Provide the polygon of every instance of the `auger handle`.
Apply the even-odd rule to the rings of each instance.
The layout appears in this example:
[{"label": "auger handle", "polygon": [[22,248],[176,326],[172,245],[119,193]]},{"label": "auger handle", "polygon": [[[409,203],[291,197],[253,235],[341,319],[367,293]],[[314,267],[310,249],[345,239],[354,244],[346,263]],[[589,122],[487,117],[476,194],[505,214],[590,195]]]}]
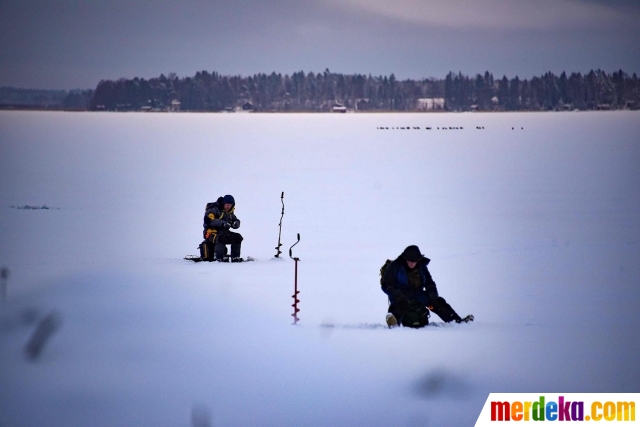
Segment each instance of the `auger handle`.
[{"label": "auger handle", "polygon": [[291,246],[289,250],[289,254],[290,258],[294,259],[295,260],[299,260],[299,258],[294,258],[292,255],[292,248],[300,242],[300,233],[297,233],[297,239],[296,243],[295,243]]}]

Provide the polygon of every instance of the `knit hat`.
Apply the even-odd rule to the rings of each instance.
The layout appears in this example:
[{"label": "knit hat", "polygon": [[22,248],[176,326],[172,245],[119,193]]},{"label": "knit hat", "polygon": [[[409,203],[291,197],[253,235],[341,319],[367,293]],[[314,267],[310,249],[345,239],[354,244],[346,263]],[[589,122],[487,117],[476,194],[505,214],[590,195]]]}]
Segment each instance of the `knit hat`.
[{"label": "knit hat", "polygon": [[225,195],[223,198],[223,203],[226,204],[228,203],[232,205],[235,205],[235,201],[233,196],[231,195]]},{"label": "knit hat", "polygon": [[421,260],[424,256],[425,255],[421,254],[420,249],[415,245],[411,245],[406,248],[403,252],[400,257],[406,261],[413,262],[417,262]]}]

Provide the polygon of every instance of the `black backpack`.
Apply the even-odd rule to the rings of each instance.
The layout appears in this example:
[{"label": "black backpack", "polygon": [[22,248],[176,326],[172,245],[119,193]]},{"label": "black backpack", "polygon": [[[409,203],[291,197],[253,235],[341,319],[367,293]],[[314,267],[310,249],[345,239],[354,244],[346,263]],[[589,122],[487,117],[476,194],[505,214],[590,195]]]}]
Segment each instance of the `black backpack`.
[{"label": "black backpack", "polygon": [[209,241],[205,239],[198,247],[202,261],[214,261],[214,244]]},{"label": "black backpack", "polygon": [[[214,261],[214,243],[206,239],[198,246],[200,252],[200,256],[203,261]],[[205,218],[206,216],[206,212],[210,209],[216,205],[219,207],[223,205],[223,197],[219,197],[216,202],[210,202],[206,204],[205,209]]]},{"label": "black backpack", "polygon": [[416,328],[420,328],[428,325],[429,321],[429,313],[428,309],[421,304],[416,301],[411,301],[409,304],[409,309],[406,311],[404,316],[401,320],[402,325],[406,327]]},{"label": "black backpack", "polygon": [[392,260],[387,259],[380,269],[380,283],[382,286],[382,281],[387,268],[392,261]]}]

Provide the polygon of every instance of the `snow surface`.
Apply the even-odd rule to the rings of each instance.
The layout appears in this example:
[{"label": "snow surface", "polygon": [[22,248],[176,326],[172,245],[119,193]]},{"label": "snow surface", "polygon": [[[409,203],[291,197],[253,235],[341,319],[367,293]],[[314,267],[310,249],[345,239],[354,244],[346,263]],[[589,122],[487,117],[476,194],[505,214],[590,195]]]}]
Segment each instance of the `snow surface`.
[{"label": "snow surface", "polygon": [[[0,426],[381,426],[473,426],[489,392],[639,392],[640,220],[640,114],[636,112],[451,114],[191,114],[0,112],[0,265],[9,268],[6,301],[0,307]],[[461,315],[475,314],[474,324],[430,326],[421,330],[383,328],[387,302],[378,285],[380,264],[416,243],[432,261],[429,268],[442,294]],[[204,205],[223,194],[234,194],[244,240],[243,253],[259,260],[244,264],[190,263],[181,258],[198,251]],[[35,361],[24,357],[24,347],[40,319],[54,311],[63,321]],[[300,323],[291,326],[294,262],[286,256],[298,233],[302,236],[293,254],[299,257]],[[285,205],[282,234],[283,259],[274,260],[283,190]],[[46,205],[49,209],[19,209]]]}]

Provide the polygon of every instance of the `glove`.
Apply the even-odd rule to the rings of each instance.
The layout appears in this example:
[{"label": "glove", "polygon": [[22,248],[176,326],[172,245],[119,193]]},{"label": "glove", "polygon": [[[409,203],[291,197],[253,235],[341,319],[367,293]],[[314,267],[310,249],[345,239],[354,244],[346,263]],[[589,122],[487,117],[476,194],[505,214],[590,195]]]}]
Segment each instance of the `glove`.
[{"label": "glove", "polygon": [[240,220],[236,219],[231,225],[232,228],[237,229],[240,227]]},{"label": "glove", "polygon": [[227,222],[225,222],[222,224],[222,228],[226,230],[228,230],[231,226],[232,225]]}]

